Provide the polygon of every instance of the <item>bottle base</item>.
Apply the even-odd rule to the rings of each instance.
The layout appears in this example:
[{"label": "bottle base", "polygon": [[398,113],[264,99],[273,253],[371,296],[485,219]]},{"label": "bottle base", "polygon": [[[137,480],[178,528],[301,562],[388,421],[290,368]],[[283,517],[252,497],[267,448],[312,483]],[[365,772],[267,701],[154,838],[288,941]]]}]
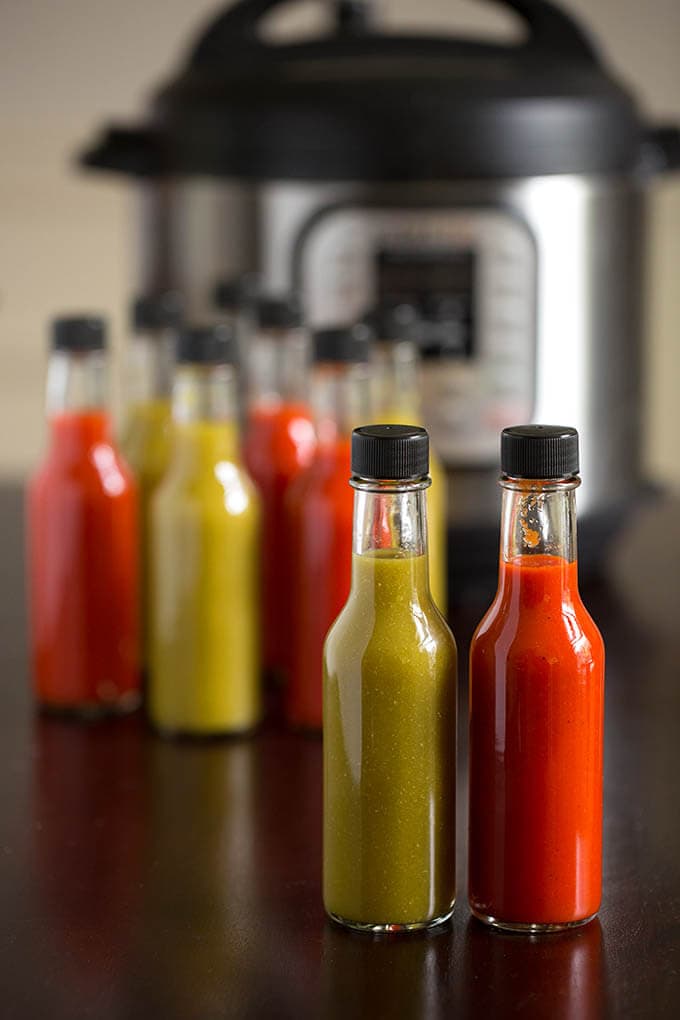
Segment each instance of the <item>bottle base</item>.
[{"label": "bottle base", "polygon": [[455,903],[454,901],[449,910],[443,914],[431,920],[402,923],[389,923],[385,922],[379,923],[361,922],[348,919],[331,911],[327,912],[330,919],[340,926],[354,931],[371,934],[404,934],[420,932],[443,926],[449,922],[452,916]]},{"label": "bottle base", "polygon": [[531,935],[563,932],[586,925],[595,919],[597,911],[585,918],[573,921],[542,923],[533,923],[506,921],[496,917],[482,913],[474,908],[471,909],[473,916],[483,923],[492,928],[514,933]]},{"label": "bottle base", "polygon": [[257,731],[261,720],[242,728],[209,730],[197,729],[190,729],[183,727],[175,727],[159,725],[150,720],[151,729],[159,738],[181,742],[206,743],[252,737]]},{"label": "bottle base", "polygon": [[47,716],[88,722],[92,722],[108,718],[128,715],[138,710],[141,704],[141,694],[137,692],[129,692],[114,702],[86,702],[73,704],[38,700],[36,704],[37,710],[42,714]]}]

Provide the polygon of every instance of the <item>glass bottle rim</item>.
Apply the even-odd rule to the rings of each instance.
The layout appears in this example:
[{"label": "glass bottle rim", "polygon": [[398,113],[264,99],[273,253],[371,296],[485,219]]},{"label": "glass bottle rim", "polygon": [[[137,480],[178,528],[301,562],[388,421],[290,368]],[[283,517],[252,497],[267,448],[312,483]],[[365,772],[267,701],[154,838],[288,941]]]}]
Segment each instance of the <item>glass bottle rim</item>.
[{"label": "glass bottle rim", "polygon": [[410,479],[381,479],[365,478],[352,474],[349,480],[350,486],[357,491],[388,494],[393,493],[402,493],[426,490],[432,483],[430,474]]},{"label": "glass bottle rim", "polygon": [[562,478],[545,479],[537,478],[533,479],[513,476],[502,474],[498,480],[499,486],[504,489],[516,492],[535,492],[552,493],[573,491],[581,485],[581,479],[579,475],[574,475]]}]

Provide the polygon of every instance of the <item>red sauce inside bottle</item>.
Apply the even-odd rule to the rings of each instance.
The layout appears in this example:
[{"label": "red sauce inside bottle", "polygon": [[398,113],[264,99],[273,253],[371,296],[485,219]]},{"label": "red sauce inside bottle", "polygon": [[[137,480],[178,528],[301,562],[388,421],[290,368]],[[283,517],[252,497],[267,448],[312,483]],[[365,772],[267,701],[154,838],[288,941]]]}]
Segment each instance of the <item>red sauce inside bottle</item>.
[{"label": "red sauce inside bottle", "polygon": [[578,595],[576,563],[548,555],[530,555],[500,564],[499,593],[473,637],[470,655],[470,835],[469,890],[472,909],[482,915],[520,924],[568,923],[586,919],[599,910],[601,891],[602,793],[604,653],[602,638]]},{"label": "red sauce inside bottle", "polygon": [[36,698],[43,704],[63,708],[88,708],[124,706],[136,702],[139,687],[138,552],[136,489],[131,475],[112,444],[110,421],[105,412],[91,411],[58,415],[50,421],[52,440],[49,455],[29,486],[27,511],[33,663]]},{"label": "red sauce inside bottle", "polygon": [[351,582],[353,491],[349,485],[351,444],[349,439],[337,439],[320,447],[312,464],[292,485],[287,500],[289,542],[292,556],[292,601],[295,617],[291,631],[290,672],[287,690],[286,715],[292,725],[320,730],[322,723],[322,655],[326,634],[347,600]]},{"label": "red sauce inside bottle", "polygon": [[263,654],[265,667],[270,670],[281,670],[286,666],[288,659],[290,585],[290,564],[284,532],[285,493],[290,483],[312,462],[316,441],[310,410],[304,403],[280,403],[255,405],[249,412],[244,451],[246,465],[261,494],[263,514],[262,557]]}]

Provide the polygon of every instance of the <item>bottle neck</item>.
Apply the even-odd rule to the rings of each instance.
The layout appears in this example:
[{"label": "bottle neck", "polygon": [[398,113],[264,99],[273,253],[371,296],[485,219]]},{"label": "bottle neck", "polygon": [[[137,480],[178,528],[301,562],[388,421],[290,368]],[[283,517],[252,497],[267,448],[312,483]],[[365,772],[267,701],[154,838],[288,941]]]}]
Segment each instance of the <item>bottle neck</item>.
[{"label": "bottle neck", "polygon": [[419,355],[415,344],[411,341],[378,341],[374,346],[373,360],[374,368],[374,399],[377,415],[380,421],[385,423],[404,422],[416,424],[420,417],[419,394]]},{"label": "bottle neck", "polygon": [[384,483],[353,478],[350,483],[355,490],[354,505],[353,550],[356,555],[375,555],[399,557],[427,555],[426,489],[431,484],[429,476],[416,481],[402,484]]},{"label": "bottle neck", "polygon": [[76,415],[92,413],[106,413],[108,405],[108,368],[106,352],[102,350],[82,352],[74,352],[58,350],[51,353],[48,364],[46,394],[46,411],[48,418],[52,419],[67,415]]},{"label": "bottle neck", "polygon": [[[354,505],[352,591],[355,596],[366,596],[375,607],[384,606],[386,611],[393,613],[401,608],[410,613],[416,604],[425,605],[431,601],[429,581],[426,503],[426,490],[430,483],[429,476],[417,481],[403,484],[381,483],[353,478],[351,483],[355,491]],[[400,569],[398,578],[392,575],[392,567]],[[385,571],[390,568],[389,578]]]},{"label": "bottle neck", "polygon": [[278,404],[284,402],[299,403],[308,400],[309,344],[306,332],[301,329],[272,329],[255,332],[251,338],[248,359],[248,399],[250,404]]},{"label": "bottle neck", "polygon": [[236,461],[238,457],[237,402],[237,381],[234,366],[225,364],[213,365],[181,364],[176,368],[172,392],[172,415],[176,439],[176,449],[179,455],[201,460],[214,460],[225,459]]},{"label": "bottle neck", "polygon": [[168,329],[155,331],[146,331],[136,334],[131,340],[128,353],[128,385],[129,403],[136,404],[169,400],[172,389],[174,354],[174,332]]},{"label": "bottle neck", "polygon": [[311,398],[318,440],[320,447],[331,447],[340,442],[349,443],[353,428],[371,420],[371,378],[369,366],[362,363],[337,364],[333,363],[321,363],[314,366],[311,379]]},{"label": "bottle neck", "polygon": [[561,481],[527,480],[504,478],[500,482],[502,489],[502,501],[500,558],[501,562],[500,583],[501,590],[508,586],[519,569],[538,567],[557,572],[556,576],[562,588],[570,588],[576,585],[576,559],[577,555],[576,534],[575,491],[581,481],[577,478]]}]

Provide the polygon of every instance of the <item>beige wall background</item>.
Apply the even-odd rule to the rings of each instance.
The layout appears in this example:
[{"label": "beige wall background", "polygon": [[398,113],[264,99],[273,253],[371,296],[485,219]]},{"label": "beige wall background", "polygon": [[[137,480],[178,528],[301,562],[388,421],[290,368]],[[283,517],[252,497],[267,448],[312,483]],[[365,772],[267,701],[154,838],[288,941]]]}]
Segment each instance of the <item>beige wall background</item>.
[{"label": "beige wall background", "polygon": [[[52,315],[69,310],[97,310],[110,316],[115,349],[119,354],[125,335],[125,308],[133,288],[131,210],[125,185],[115,178],[80,173],[72,158],[103,121],[134,116],[142,111],[150,90],[172,71],[194,33],[221,4],[209,0],[0,0],[0,338],[0,478],[22,477],[40,455],[43,433],[42,402],[46,324]],[[650,204],[650,251],[647,290],[645,450],[649,476],[680,485],[680,176],[657,185]],[[680,121],[680,0],[563,0],[563,5],[590,27],[614,69],[635,89],[650,117]],[[384,22],[396,28],[410,26],[445,30],[472,29],[495,34],[511,34],[517,27],[509,14],[479,0],[385,0],[380,5]],[[286,10],[271,23],[271,32],[298,30],[318,24],[321,3]]]}]

